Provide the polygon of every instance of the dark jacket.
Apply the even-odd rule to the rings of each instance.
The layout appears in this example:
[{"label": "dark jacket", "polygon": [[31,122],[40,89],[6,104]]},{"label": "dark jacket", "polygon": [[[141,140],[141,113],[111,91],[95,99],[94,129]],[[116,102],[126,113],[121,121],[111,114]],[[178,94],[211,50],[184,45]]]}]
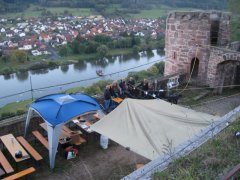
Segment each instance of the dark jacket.
[{"label": "dark jacket", "polygon": [[104,100],[110,100],[111,99],[111,95],[110,90],[106,89],[105,89],[104,94]]}]

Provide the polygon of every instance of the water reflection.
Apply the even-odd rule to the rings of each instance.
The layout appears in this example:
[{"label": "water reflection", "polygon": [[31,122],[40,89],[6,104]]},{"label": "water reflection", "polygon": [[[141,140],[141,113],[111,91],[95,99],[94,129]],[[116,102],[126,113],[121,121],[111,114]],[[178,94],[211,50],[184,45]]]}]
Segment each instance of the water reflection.
[{"label": "water reflection", "polygon": [[52,70],[59,69],[59,66],[51,66],[47,69]]},{"label": "water reflection", "polygon": [[146,57],[147,55],[146,51],[142,51],[140,54],[141,57]]},{"label": "water reflection", "polygon": [[49,71],[49,69],[37,69],[39,70],[34,70],[30,71],[31,75],[36,75],[43,74],[47,74]]},{"label": "water reflection", "polygon": [[16,73],[16,77],[19,81],[23,81],[27,80],[29,76],[29,72],[27,71],[20,71]]},{"label": "water reflection", "polygon": [[121,61],[119,62],[125,62],[130,60],[134,57],[133,56],[132,54],[125,54],[124,56],[123,54]]},{"label": "water reflection", "polygon": [[87,67],[87,65],[85,61],[79,61],[79,62],[73,65],[74,70],[81,71],[85,70]]},{"label": "water reflection", "polygon": [[133,53],[132,56],[133,59],[137,61],[141,60],[140,59],[140,53]]},{"label": "water reflection", "polygon": [[164,49],[157,49],[156,53],[157,51],[157,55],[163,55],[164,53]]},{"label": "water reflection", "polygon": [[3,75],[4,79],[4,80],[8,80],[14,78],[13,74],[6,74],[8,75]]},{"label": "water reflection", "polygon": [[154,55],[154,54],[152,50],[148,50],[147,53],[147,58],[149,59],[155,56]]},{"label": "water reflection", "polygon": [[62,72],[66,74],[67,73],[69,69],[69,65],[62,65],[60,68]]},{"label": "water reflection", "polygon": [[94,61],[90,61],[90,63],[92,66],[104,68],[108,66],[109,60],[106,58],[101,58],[101,59]]},{"label": "water reflection", "polygon": [[117,56],[114,56],[106,58],[108,59],[108,63],[110,64],[115,62],[117,60]]}]

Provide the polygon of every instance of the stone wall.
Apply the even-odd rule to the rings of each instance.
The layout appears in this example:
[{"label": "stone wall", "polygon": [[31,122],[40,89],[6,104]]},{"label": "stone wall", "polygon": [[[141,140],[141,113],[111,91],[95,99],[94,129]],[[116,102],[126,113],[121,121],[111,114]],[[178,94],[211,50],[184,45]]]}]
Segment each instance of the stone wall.
[{"label": "stone wall", "polygon": [[[238,53],[234,51],[227,51],[224,49],[222,49],[217,47],[213,48],[213,46],[210,50],[210,56],[209,58],[211,63],[209,63],[207,71],[207,79],[206,84],[207,84],[211,87],[213,87],[225,85],[230,85],[235,83],[231,80],[230,81],[226,79],[232,79],[229,77],[234,77],[235,75],[235,70],[236,68],[240,61],[240,53]],[[226,70],[230,68],[231,70]],[[225,77],[222,76],[224,75]],[[231,82],[233,83],[228,83]]]},{"label": "stone wall", "polygon": [[197,58],[199,61],[198,73],[197,78],[198,84],[203,85],[214,82],[212,75],[215,73],[213,72],[208,78],[209,67],[212,63],[212,59],[210,58],[211,52],[211,37],[212,19],[217,19],[219,22],[219,30],[218,35],[217,46],[226,46],[229,42],[229,25],[230,15],[229,13],[210,11],[212,12],[204,11],[198,11],[194,12],[170,12],[167,19],[165,44],[166,50],[165,75],[173,74],[175,73],[182,72],[190,74],[191,68],[191,63],[193,59]]},{"label": "stone wall", "polygon": [[[14,117],[0,121],[0,127],[1,131],[0,132],[0,136],[11,133],[12,134],[15,136],[24,135],[25,122],[26,118],[26,114],[23,115]],[[32,133],[30,132],[39,128],[39,123],[42,122],[41,118],[35,117],[33,117],[30,123],[28,131],[30,135]]]}]

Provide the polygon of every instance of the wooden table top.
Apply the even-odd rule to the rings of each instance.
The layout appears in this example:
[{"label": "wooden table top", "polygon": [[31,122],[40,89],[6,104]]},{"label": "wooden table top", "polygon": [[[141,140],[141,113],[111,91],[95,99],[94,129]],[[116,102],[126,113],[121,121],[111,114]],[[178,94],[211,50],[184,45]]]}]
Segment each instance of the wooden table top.
[{"label": "wooden table top", "polygon": [[120,103],[124,100],[118,97],[117,98],[113,98],[112,100],[117,103],[119,104]]},{"label": "wooden table top", "polygon": [[90,126],[93,124],[87,121],[83,122],[82,122],[76,119],[72,121],[74,122],[72,123],[74,123],[78,126],[83,130],[88,133],[94,132],[90,129]]},{"label": "wooden table top", "polygon": [[[3,143],[16,162],[20,162],[26,159],[30,158],[30,157],[26,151],[24,149],[19,143],[16,139],[12,134],[8,134],[8,135],[1,136],[0,138]],[[21,151],[23,156],[21,157],[23,158],[17,158],[16,159],[15,154],[19,149]]]},{"label": "wooden table top", "polygon": [[[64,124],[62,127],[60,136],[59,141],[60,144],[64,144],[69,142],[71,141],[66,141],[63,139],[70,138],[73,136],[79,135],[83,133],[80,131],[73,131],[66,126]],[[39,124],[43,129],[47,131],[47,127],[46,123],[43,123]]]}]

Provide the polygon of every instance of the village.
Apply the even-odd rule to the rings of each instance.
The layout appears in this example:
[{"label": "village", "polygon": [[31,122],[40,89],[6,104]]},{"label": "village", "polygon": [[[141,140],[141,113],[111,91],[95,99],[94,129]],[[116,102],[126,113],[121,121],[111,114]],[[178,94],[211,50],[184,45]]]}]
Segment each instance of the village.
[{"label": "village", "polygon": [[120,38],[120,35],[124,33],[128,35],[132,34],[139,37],[149,37],[156,39],[158,35],[164,35],[165,31],[165,19],[124,19],[120,18],[112,19],[107,19],[99,15],[100,16],[78,17],[71,17],[71,16],[52,18],[33,18],[25,20],[21,18],[17,18],[16,20],[4,18],[0,19],[0,50],[2,50],[4,54],[8,55],[13,50],[17,49],[27,51],[34,56],[46,55],[50,54],[54,51],[59,47],[68,43],[72,42],[78,35],[84,38],[89,39],[96,35],[102,35],[109,36],[113,38]]}]

